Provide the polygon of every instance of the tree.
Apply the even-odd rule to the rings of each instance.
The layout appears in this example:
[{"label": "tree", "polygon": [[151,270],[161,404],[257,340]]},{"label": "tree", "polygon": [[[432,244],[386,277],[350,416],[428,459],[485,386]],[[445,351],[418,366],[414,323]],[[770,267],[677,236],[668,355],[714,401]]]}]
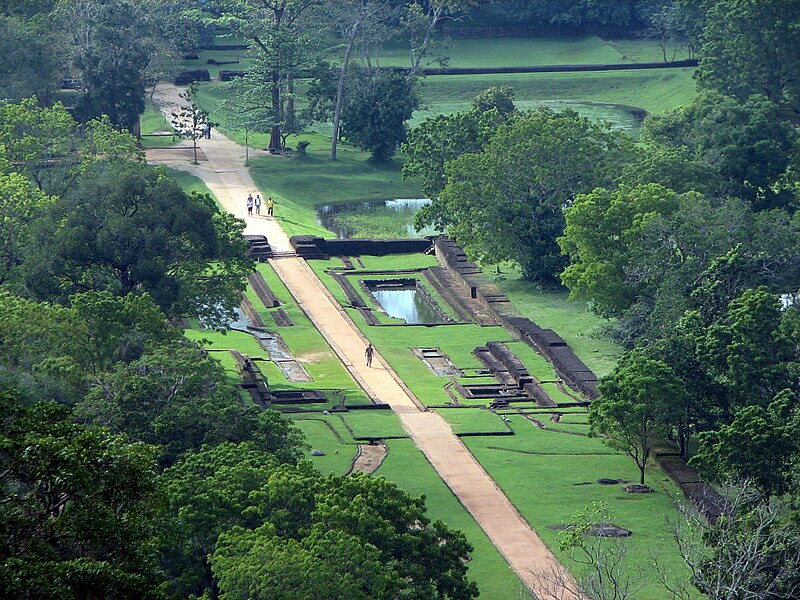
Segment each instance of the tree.
[{"label": "tree", "polygon": [[[410,131],[402,149],[406,156],[402,172],[404,178],[420,182],[424,195],[433,198],[439,196],[447,183],[445,172],[445,164],[464,154],[482,152],[485,145],[489,142],[499,126],[507,121],[513,110],[506,110],[510,101],[513,109],[513,94],[497,88],[486,90],[473,101],[475,109],[448,115],[438,115],[427,119]],[[420,222],[429,220],[424,212],[418,219]]]},{"label": "tree", "polygon": [[97,166],[91,176],[85,176],[78,187],[56,202],[51,213],[37,220],[35,237],[23,263],[28,288],[42,299],[66,300],[72,293],[88,290],[109,290],[118,295],[147,292],[168,316],[198,315],[212,326],[222,326],[230,322],[234,307],[238,305],[245,275],[251,271],[253,265],[245,257],[245,243],[241,236],[242,222],[229,215],[220,213],[210,198],[186,193],[158,169],[137,163],[114,163]]},{"label": "tree", "polygon": [[645,484],[645,471],[650,454],[655,444],[667,436],[676,416],[676,409],[684,400],[685,392],[680,381],[665,363],[633,353],[610,375],[602,380],[599,387],[600,397],[590,404],[589,417],[592,435],[601,435],[609,446],[624,452],[634,459],[640,471],[640,483]]},{"label": "tree", "polygon": [[213,573],[223,597],[258,596],[260,590],[268,590],[274,597],[305,598],[314,593],[330,597],[352,598],[403,595],[424,599],[444,598],[467,599],[477,596],[477,587],[466,580],[465,558],[471,550],[463,535],[425,517],[424,499],[411,497],[382,478],[358,475],[347,478],[320,475],[306,462],[297,465],[279,464],[259,452],[253,445],[226,444],[187,456],[183,461],[164,473],[172,502],[170,510],[179,519],[175,530],[189,533],[190,546],[180,547],[163,540],[172,555],[182,552],[196,570],[180,567],[178,572],[196,575],[191,581],[184,579],[181,593],[200,593],[212,580],[205,560],[210,554]]},{"label": "tree", "polygon": [[35,98],[28,98],[17,104],[0,104],[0,144],[4,149],[4,157],[13,165],[13,169],[27,177],[46,193],[59,195],[73,187],[78,176],[97,163],[110,163],[122,160],[138,160],[142,155],[133,137],[126,133],[115,130],[107,119],[97,119],[81,125],[77,124],[61,103],[57,103],[51,107],[41,107]]},{"label": "tree", "polygon": [[728,508],[722,516],[711,521],[689,505],[678,504],[679,516],[672,525],[672,534],[684,562],[691,572],[691,584],[696,590],[688,589],[685,582],[675,582],[672,569],[662,569],[662,579],[675,598],[684,599],[694,596],[697,590],[713,600],[774,600],[796,597],[800,588],[800,537],[796,524],[785,518],[786,506],[779,502],[766,502],[747,480],[736,485],[725,485],[725,496],[728,500]]},{"label": "tree", "polygon": [[27,239],[30,233],[30,226],[37,214],[48,209],[55,199],[42,193],[33,183],[21,174],[10,172],[2,173],[3,169],[0,165],[0,285],[4,284],[13,277],[22,260],[23,249],[29,244]]},{"label": "tree", "polygon": [[756,405],[748,406],[738,411],[732,422],[721,426],[719,430],[701,433],[698,451],[691,464],[697,467],[703,477],[716,482],[747,479],[768,499],[773,496],[780,496],[793,489],[797,482],[794,463],[800,449],[797,443],[797,433],[798,415],[796,409],[797,397],[785,389],[768,408]]},{"label": "tree", "polygon": [[144,109],[145,73],[151,61],[148,39],[150,34],[143,4],[119,0],[103,2],[96,0],[70,0],[61,5],[61,24],[70,36],[73,53],[73,63],[78,72],[84,94],[79,99],[76,106],[76,115],[79,121],[88,121],[106,114],[116,128],[133,132]]},{"label": "tree", "polygon": [[792,364],[797,362],[800,355],[800,343],[795,326],[798,319],[798,312],[794,307],[784,311],[778,296],[764,286],[748,290],[730,302],[726,315],[710,326],[699,350],[701,358],[707,365],[712,376],[725,384],[731,392],[733,405],[740,407],[755,405],[768,406],[779,393],[786,389],[797,389],[798,385]]},{"label": "tree", "polygon": [[[616,281],[624,282],[619,294],[611,296],[621,304],[616,309],[621,317],[617,330],[619,336],[629,341],[649,344],[672,335],[675,325],[687,311],[698,311],[706,327],[714,321],[714,315],[727,310],[728,303],[749,288],[764,285],[774,292],[795,288],[800,280],[800,256],[797,251],[800,238],[784,210],[753,211],[747,202],[736,199],[717,201],[692,194],[678,195],[679,208],[668,215],[653,213],[641,220],[639,233],[626,239],[623,249],[617,240],[609,241],[615,266],[623,266],[623,278],[594,279],[590,264],[586,265],[588,281],[597,281],[598,291],[613,292]],[[594,240],[592,247],[598,248],[603,236],[596,238],[589,225],[587,240]],[[604,306],[600,303],[589,303],[597,311]],[[624,306],[625,299],[636,299],[631,305]],[[605,256],[599,255],[598,264],[605,264]],[[592,205],[587,205],[586,214],[591,213]]]},{"label": "tree", "polygon": [[193,145],[193,160],[192,164],[199,164],[197,158],[197,140],[204,136],[203,128],[208,125],[208,112],[197,106],[194,100],[196,92],[196,84],[191,84],[188,91],[180,93],[179,96],[185,103],[179,107],[179,112],[173,113],[171,123],[180,137],[191,140]]},{"label": "tree", "polygon": [[49,402],[23,408],[11,394],[0,395],[3,418],[0,422],[0,456],[3,466],[1,481],[3,500],[0,504],[0,584],[6,596],[24,599],[55,597],[74,599],[83,598],[158,598],[158,578],[149,543],[154,530],[159,497],[153,448],[137,443],[131,444],[122,437],[71,423],[68,408]]},{"label": "tree", "polygon": [[261,451],[269,451],[284,460],[296,461],[299,436],[294,427],[277,413],[244,406],[218,362],[193,347],[173,344],[153,350],[128,363],[119,362],[108,372],[97,377],[85,398],[76,408],[76,417],[127,435],[134,439],[163,448],[160,459],[163,464],[173,464],[179,455],[207,444],[217,444],[228,441],[256,440]]},{"label": "tree", "polygon": [[245,136],[245,161],[244,166],[249,166],[249,136],[251,132],[265,133],[271,130],[272,124],[272,113],[265,100],[264,87],[252,71],[247,71],[243,77],[237,77],[228,83],[228,87],[231,91],[231,95],[225,98],[220,104],[222,117],[226,125],[235,130],[244,130]]},{"label": "tree", "polygon": [[294,80],[302,67],[308,62],[319,39],[317,23],[318,10],[322,4],[322,0],[214,0],[202,3],[200,8],[204,24],[219,27],[249,40],[256,55],[254,69],[269,91],[269,104],[272,110],[272,119],[269,148],[274,151],[281,151],[284,146],[282,132],[291,126],[294,119],[293,99],[294,89]]},{"label": "tree", "polygon": [[21,172],[31,179],[42,190],[50,166],[63,160],[68,156],[71,148],[71,142],[75,129],[75,122],[59,102],[52,107],[41,107],[35,98],[27,98],[16,104],[0,104],[0,143],[4,148],[6,158]]},{"label": "tree", "polygon": [[20,18],[0,16],[0,53],[5,59],[0,65],[0,98],[18,102],[25,98],[37,96],[46,104],[51,104],[53,92],[56,87],[57,69],[56,54],[51,51],[56,42],[55,37],[40,22],[24,20]]},{"label": "tree", "polygon": [[586,296],[591,299],[593,310],[604,316],[616,316],[636,302],[642,291],[641,287],[629,285],[628,272],[632,266],[631,245],[637,242],[648,220],[658,215],[669,217],[680,207],[680,195],[655,183],[631,188],[625,187],[612,191],[599,188],[588,194],[577,195],[573,204],[564,211],[566,225],[563,236],[557,239],[562,252],[569,257],[570,263],[561,274],[561,281],[570,291],[570,297]]},{"label": "tree", "polygon": [[667,365],[680,380],[685,391],[684,401],[681,405],[676,401],[675,410],[674,432],[680,455],[687,461],[690,457],[689,446],[691,438],[699,432],[714,430],[729,412],[729,395],[723,385],[712,377],[707,366],[700,358],[697,350],[705,334],[705,326],[699,314],[694,311],[688,311],[679,321],[671,334],[641,349],[646,355]]},{"label": "tree", "polygon": [[370,152],[372,159],[381,163],[391,158],[396,150],[406,137],[406,121],[411,118],[413,111],[419,106],[419,100],[414,90],[414,80],[400,73],[383,70],[377,70],[372,72],[362,71],[351,78],[349,90],[343,106],[342,122],[342,135],[361,149]]},{"label": "tree", "polygon": [[698,70],[698,80],[703,87],[717,90],[737,98],[744,103],[751,95],[762,94],[774,103],[787,103],[800,108],[800,31],[797,27],[797,18],[800,8],[799,0],[723,0],[718,2],[707,2],[705,24],[699,51],[700,63]]},{"label": "tree", "polygon": [[318,597],[360,600],[397,597],[404,586],[403,581],[390,565],[382,562],[380,550],[341,530],[329,531],[314,530],[300,541],[278,537],[270,525],[265,525],[255,531],[236,529],[222,534],[212,560],[213,569],[219,584],[221,600],[234,600],[238,598],[254,598],[267,589],[271,595],[289,600],[301,600]]},{"label": "tree", "polygon": [[446,164],[447,184],[439,198],[435,198],[419,224],[433,224],[446,230],[473,258],[491,263],[503,260],[513,260],[520,264],[524,277],[552,284],[565,265],[556,241],[563,232],[564,224],[563,208],[570,205],[576,195],[609,183],[613,170],[626,161],[630,141],[623,134],[590,122],[573,111],[554,112],[544,108],[536,111],[518,114],[499,127],[481,153],[464,154]]},{"label": "tree", "polygon": [[776,185],[787,171],[800,150],[797,133],[793,127],[781,121],[777,105],[762,95],[751,96],[745,101],[713,92],[707,92],[696,97],[690,106],[677,109],[660,116],[648,117],[643,130],[643,138],[658,145],[686,149],[692,159],[709,165],[722,179],[722,185],[715,190],[717,194],[737,196],[750,201],[757,210],[779,207],[790,209],[797,197]]},{"label": "tree", "polygon": [[326,12],[337,28],[339,34],[344,41],[344,54],[337,83],[333,112],[333,129],[330,159],[336,160],[344,95],[350,67],[350,61],[357,44],[365,35],[373,35],[379,24],[393,18],[393,12],[390,2],[383,0],[351,0],[344,2],[333,2],[326,5]]},{"label": "tree", "polygon": [[435,33],[444,21],[452,17],[473,4],[475,0],[430,0],[424,1],[414,0],[408,4],[406,13],[401,20],[408,33],[411,43],[410,52],[411,64],[410,77],[415,78],[420,72],[423,66],[423,61],[428,55],[434,41]]},{"label": "tree", "polygon": [[649,184],[659,184],[681,194],[694,191],[707,196],[712,197],[725,187],[725,181],[715,167],[699,157],[690,153],[687,147],[668,144],[655,144],[642,142],[636,147],[635,160],[624,166],[616,182],[620,186],[626,185],[631,187]]}]

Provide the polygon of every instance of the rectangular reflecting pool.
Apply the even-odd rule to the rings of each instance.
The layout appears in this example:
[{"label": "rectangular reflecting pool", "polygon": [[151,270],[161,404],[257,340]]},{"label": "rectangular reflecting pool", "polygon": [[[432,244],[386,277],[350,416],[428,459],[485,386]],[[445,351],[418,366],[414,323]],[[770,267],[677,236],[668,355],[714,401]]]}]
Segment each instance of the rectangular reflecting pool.
[{"label": "rectangular reflecting pool", "polygon": [[418,290],[416,282],[410,283],[396,281],[374,281],[366,282],[374,298],[389,316],[403,320],[409,325],[430,324],[442,324],[448,322],[432,303],[427,296]]}]

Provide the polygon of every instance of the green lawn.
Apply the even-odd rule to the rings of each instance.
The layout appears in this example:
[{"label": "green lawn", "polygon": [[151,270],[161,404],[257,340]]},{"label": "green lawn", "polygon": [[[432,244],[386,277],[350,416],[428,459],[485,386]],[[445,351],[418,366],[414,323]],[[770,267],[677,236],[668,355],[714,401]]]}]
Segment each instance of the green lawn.
[{"label": "green lawn", "polygon": [[[628,564],[637,564],[645,569],[647,586],[637,597],[643,600],[660,600],[666,596],[652,570],[651,559],[654,555],[673,575],[684,571],[676,548],[666,529],[665,518],[675,514],[670,500],[678,494],[677,490],[661,471],[654,467],[649,471],[648,482],[656,491],[651,494],[625,494],[618,485],[605,486],[595,483],[600,477],[638,481],[638,470],[628,457],[613,452],[596,439],[539,429],[523,417],[510,415],[511,425],[516,435],[509,437],[474,437],[462,438],[470,450],[503,490],[512,502],[550,548],[562,559],[567,558],[559,551],[556,532],[547,528],[568,522],[574,514],[596,502],[607,502],[615,524],[630,530]],[[572,570],[576,567],[567,560],[565,564]],[[575,485],[583,482],[593,482],[589,485]]]},{"label": "green lawn", "polygon": [[504,422],[502,417],[497,415],[494,411],[480,408],[447,408],[435,410],[448,422],[456,435],[473,434],[495,434],[504,435],[511,432],[509,426]]},{"label": "green lawn", "polygon": [[453,112],[453,108],[460,110],[470,102],[481,91],[492,86],[509,85],[515,90],[515,99],[525,107],[525,103],[540,103],[546,101],[569,101],[617,104],[641,109],[654,114],[689,103],[697,88],[692,77],[692,68],[677,69],[592,72],[486,75],[477,76],[469,75],[430,76],[425,79],[420,89],[422,100],[431,111]]}]

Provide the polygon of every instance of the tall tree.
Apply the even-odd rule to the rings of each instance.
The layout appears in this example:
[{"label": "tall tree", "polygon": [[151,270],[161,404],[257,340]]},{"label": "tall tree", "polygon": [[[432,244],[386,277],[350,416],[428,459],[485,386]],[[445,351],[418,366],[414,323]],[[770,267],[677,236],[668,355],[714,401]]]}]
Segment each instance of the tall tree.
[{"label": "tall tree", "polygon": [[159,459],[162,464],[173,464],[181,453],[198,449],[204,445],[254,440],[261,451],[270,452],[284,460],[296,461],[300,435],[291,424],[274,411],[263,412],[256,407],[245,407],[217,361],[203,354],[195,347],[174,344],[147,352],[135,361],[117,363],[111,371],[97,376],[85,399],[76,407],[76,417],[127,435],[133,439],[160,446],[162,450]]},{"label": "tall tree", "polygon": [[76,179],[94,164],[110,163],[120,160],[138,160],[142,153],[136,146],[135,139],[127,133],[115,130],[107,118],[97,119],[81,125],[77,124],[62,104],[58,103],[50,107],[41,107],[35,98],[27,98],[16,104],[0,104],[0,146],[4,147],[3,156],[13,165],[13,169],[29,178],[41,190],[48,194],[59,195],[74,187]]},{"label": "tall tree", "polygon": [[335,25],[343,41],[344,51],[336,89],[333,112],[333,129],[330,159],[336,161],[344,96],[349,72],[351,59],[358,43],[366,36],[374,35],[380,23],[390,20],[395,12],[388,0],[346,0],[330,2],[325,6],[325,12]]},{"label": "tall tree", "polygon": [[131,444],[122,437],[71,423],[68,408],[52,403],[40,403],[24,409],[13,396],[3,393],[0,398],[4,418],[0,421],[0,458],[4,467],[0,479],[0,541],[0,584],[4,596],[30,600],[49,597],[98,599],[111,597],[125,599],[158,598],[158,576],[150,542],[155,529],[159,496],[153,448],[137,443]]},{"label": "tall tree", "polygon": [[720,91],[744,101],[752,95],[764,95],[775,103],[788,103],[800,109],[800,28],[798,24],[800,0],[710,0],[705,3],[706,12],[705,27],[701,39],[698,79],[702,86]]},{"label": "tall tree", "polygon": [[630,143],[626,136],[603,125],[593,124],[573,111],[554,112],[545,108],[515,116],[497,129],[482,153],[465,154],[446,164],[447,185],[424,214],[425,224],[433,224],[455,238],[473,257],[490,263],[502,260],[514,260],[520,265],[525,277],[552,284],[565,265],[556,241],[564,229],[563,208],[571,204],[576,195],[610,183],[613,171],[628,159]]},{"label": "tall tree", "polygon": [[76,115],[80,121],[87,121],[106,114],[115,127],[134,131],[144,107],[145,75],[151,56],[148,43],[150,33],[143,5],[122,0],[103,2],[96,0],[69,0],[60,5],[61,23],[70,38],[74,65],[84,92],[76,106]]},{"label": "tall tree", "polygon": [[97,166],[83,178],[79,186],[57,201],[48,215],[39,215],[35,243],[29,246],[24,265],[28,288],[41,298],[64,301],[70,294],[90,289],[111,291],[120,295],[147,292],[169,316],[196,315],[208,320],[209,325],[222,326],[230,321],[234,306],[238,306],[245,275],[251,271],[251,262],[245,258],[245,243],[241,236],[242,222],[219,211],[207,196],[188,195],[158,169],[137,163],[113,163]]},{"label": "tall tree", "polygon": [[628,274],[633,265],[630,246],[638,240],[648,220],[658,215],[669,216],[680,207],[680,196],[673,191],[655,184],[632,188],[623,187],[613,191],[599,188],[587,194],[577,196],[572,206],[565,209],[566,227],[558,242],[562,250],[570,259],[570,263],[561,274],[561,281],[569,288],[571,296],[587,296],[592,299],[593,310],[604,316],[616,316],[632,305],[643,292],[640,286],[648,283],[643,281],[637,286],[630,285]]},{"label": "tall tree", "polygon": [[427,518],[423,499],[411,497],[383,478],[358,475],[346,478],[320,475],[306,461],[296,466],[277,463],[250,444],[225,444],[190,455],[164,474],[171,501],[170,512],[177,517],[176,531],[188,532],[189,546],[170,545],[168,534],[163,540],[175,565],[190,564],[195,568],[177,567],[185,579],[175,582],[176,592],[200,594],[213,580],[207,562],[208,557],[223,598],[257,597],[260,590],[269,590],[276,597],[304,599],[314,594],[330,597],[358,598],[408,596],[413,598],[467,600],[477,595],[477,587],[466,579],[465,559],[471,550],[463,535]]},{"label": "tall tree", "polygon": [[369,152],[375,161],[382,162],[391,158],[406,136],[406,124],[419,104],[419,100],[414,89],[414,80],[401,73],[384,70],[362,70],[358,76],[350,79],[350,88],[343,106],[342,135],[361,149]]},{"label": "tall tree", "polygon": [[253,68],[269,91],[269,97],[272,114],[269,149],[280,152],[284,146],[282,132],[290,126],[294,117],[293,102],[293,83],[301,67],[312,60],[312,50],[319,42],[319,29],[316,18],[323,0],[210,0],[199,5],[204,22],[221,28],[243,37],[251,43],[256,63]]},{"label": "tall tree", "polygon": [[[486,90],[473,100],[474,109],[449,115],[437,115],[428,119],[410,131],[402,149],[406,156],[406,160],[403,165],[403,177],[420,182],[423,192],[430,198],[439,197],[447,182],[445,167],[447,163],[464,154],[474,154],[482,152],[485,145],[489,143],[497,128],[508,120],[514,111],[513,98],[513,89],[491,88]],[[418,220],[426,220],[425,211]]]},{"label": "tall tree", "polygon": [[194,83],[190,85],[188,90],[179,94],[179,96],[183,104],[179,106],[178,112],[171,114],[172,118],[171,122],[179,136],[192,141],[193,155],[193,159],[192,164],[196,165],[199,164],[197,158],[197,140],[204,137],[204,133],[203,128],[208,126],[208,113],[197,105],[194,99],[196,92],[196,86]]},{"label": "tall tree", "polygon": [[43,19],[26,21],[20,18],[0,16],[0,53],[5,59],[0,65],[0,98],[17,102],[25,98],[35,96],[48,105],[53,99],[53,93],[58,85],[58,65],[56,59],[57,53],[53,52],[53,47],[58,43],[57,36],[50,31]]},{"label": "tall tree", "polygon": [[14,276],[22,260],[23,249],[27,246],[30,233],[30,226],[37,214],[48,209],[54,202],[53,198],[42,193],[29,179],[18,173],[10,172],[10,165],[0,158],[0,285],[5,283]]},{"label": "tall tree", "polygon": [[610,375],[602,380],[599,387],[600,395],[590,406],[589,418],[593,435],[601,435],[608,445],[626,453],[634,460],[640,471],[640,483],[645,484],[645,470],[654,445],[667,437],[685,394],[680,381],[665,363],[633,353]]},{"label": "tall tree", "polygon": [[732,195],[749,200],[758,209],[781,207],[791,211],[798,200],[789,190],[778,184],[800,152],[799,138],[796,129],[781,120],[777,105],[762,95],[754,95],[743,101],[715,92],[707,92],[697,95],[689,106],[647,119],[643,131],[643,139],[663,147],[675,147],[685,150],[691,158],[706,164],[719,174],[722,183],[714,192],[719,195]]}]

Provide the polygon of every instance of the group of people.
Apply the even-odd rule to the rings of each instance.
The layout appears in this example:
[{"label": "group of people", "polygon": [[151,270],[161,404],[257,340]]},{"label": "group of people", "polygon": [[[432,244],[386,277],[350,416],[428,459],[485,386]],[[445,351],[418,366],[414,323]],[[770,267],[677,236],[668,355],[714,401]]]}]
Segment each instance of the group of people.
[{"label": "group of people", "polygon": [[[249,194],[246,201],[247,212],[248,216],[253,216],[255,208],[255,215],[260,215],[262,200],[260,194],[257,194],[255,198],[253,198],[252,194]],[[274,200],[269,196],[266,203],[267,209],[267,216],[274,216]]]}]

